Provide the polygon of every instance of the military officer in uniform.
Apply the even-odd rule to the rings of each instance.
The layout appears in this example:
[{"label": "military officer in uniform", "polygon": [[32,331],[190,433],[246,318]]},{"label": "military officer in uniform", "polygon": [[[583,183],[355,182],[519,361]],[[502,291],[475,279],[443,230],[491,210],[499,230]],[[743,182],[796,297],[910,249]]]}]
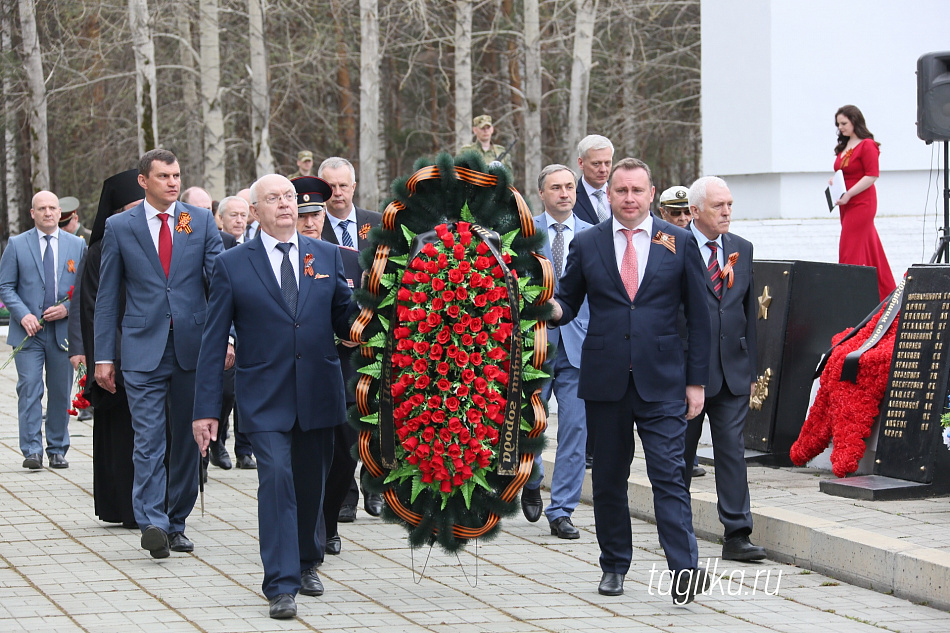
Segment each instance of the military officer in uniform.
[{"label": "military officer in uniform", "polygon": [[[491,140],[494,130],[491,116],[483,114],[473,118],[473,132],[476,138],[475,142],[462,146],[459,150],[459,154],[469,151],[473,151],[479,154],[487,165],[494,161],[500,161],[509,171],[513,173],[510,154],[505,154],[505,149],[502,145],[492,144]],[[499,158],[504,154],[504,158]]]}]

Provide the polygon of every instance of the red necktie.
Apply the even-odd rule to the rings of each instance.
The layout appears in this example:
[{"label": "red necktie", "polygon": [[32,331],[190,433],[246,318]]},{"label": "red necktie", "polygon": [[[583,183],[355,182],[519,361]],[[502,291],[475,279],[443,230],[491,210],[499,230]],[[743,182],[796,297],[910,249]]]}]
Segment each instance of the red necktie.
[{"label": "red necktie", "polygon": [[156,215],[161,221],[158,244],[158,252],[161,263],[167,278],[169,274],[172,254],[172,241],[171,232],[167,222],[169,215],[168,213],[160,213]]},{"label": "red necktie", "polygon": [[638,290],[638,266],[637,253],[632,241],[634,234],[641,232],[641,229],[632,230],[630,229],[620,229],[625,234],[627,241],[627,245],[622,259],[620,271],[622,280],[631,301],[633,301]]},{"label": "red necktie", "polygon": [[722,288],[721,269],[718,262],[717,251],[717,244],[713,241],[708,241],[706,245],[711,250],[711,254],[707,264],[707,268],[713,285],[716,296],[721,299],[722,293]]}]

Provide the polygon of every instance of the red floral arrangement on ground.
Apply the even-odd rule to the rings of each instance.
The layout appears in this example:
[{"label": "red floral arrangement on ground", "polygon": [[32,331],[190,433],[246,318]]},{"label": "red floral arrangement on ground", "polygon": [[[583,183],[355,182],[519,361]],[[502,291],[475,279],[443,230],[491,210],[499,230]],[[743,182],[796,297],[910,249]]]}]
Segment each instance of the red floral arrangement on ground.
[{"label": "red floral arrangement on ground", "polygon": [[[879,342],[861,356],[856,383],[841,379],[842,367],[846,356],[857,349],[870,337],[887,306],[886,304],[856,335],[834,348],[820,377],[820,388],[797,440],[789,452],[794,464],[801,466],[822,452],[833,441],[831,460],[834,474],[840,478],[855,472],[866,448],[864,440],[869,436],[887,385],[899,317],[891,325]],[[832,342],[835,346],[850,332],[850,328],[833,337]]]},{"label": "red floral arrangement on ground", "polygon": [[[392,355],[394,424],[399,441],[396,455],[405,465],[389,474],[387,481],[413,479],[413,500],[426,486],[442,496],[444,503],[460,490],[468,506],[475,484],[490,489],[484,475],[493,467],[493,446],[497,445],[504,414],[509,366],[508,344],[514,327],[501,268],[485,242],[473,243],[469,222],[459,222],[454,233],[444,223],[434,227],[439,241],[426,244],[408,264],[396,297],[395,350]],[[501,256],[509,264],[511,259],[507,252]]]}]

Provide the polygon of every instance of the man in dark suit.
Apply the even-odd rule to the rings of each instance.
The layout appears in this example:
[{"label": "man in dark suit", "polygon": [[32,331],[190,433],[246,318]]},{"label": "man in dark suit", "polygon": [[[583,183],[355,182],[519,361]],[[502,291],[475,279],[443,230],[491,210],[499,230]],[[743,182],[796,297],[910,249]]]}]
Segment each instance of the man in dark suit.
[{"label": "man in dark suit", "polygon": [[252,186],[252,201],[262,229],[257,238],[225,252],[216,262],[212,278],[208,318],[197,366],[205,377],[195,392],[193,432],[202,454],[216,435],[222,396],[222,367],[232,322],[237,337],[236,386],[241,423],[258,459],[260,546],[264,571],[263,592],[269,601],[271,618],[290,618],[296,616],[295,594],[321,596],[324,588],[315,568],[318,560],[317,522],[333,451],[333,427],[343,422],[345,402],[342,374],[333,334],[348,340],[349,320],[355,310],[337,247],[297,234],[297,197],[293,183],[275,173],[261,178]]},{"label": "man in dark suit", "polygon": [[368,233],[371,228],[380,224],[382,217],[378,212],[355,207],[353,200],[357,184],[353,166],[346,158],[330,157],[323,161],[318,169],[317,176],[327,182],[332,187],[332,195],[326,204],[328,216],[324,225],[323,234],[324,241],[362,250],[368,245]]},{"label": "man in dark suit", "polygon": [[[743,561],[758,560],[766,557],[765,549],[752,544],[749,537],[753,528],[744,449],[744,427],[751,389],[756,373],[756,316],[758,304],[754,294],[753,273],[753,247],[750,242],[729,232],[733,198],[725,182],[717,177],[703,177],[694,182],[689,191],[689,204],[693,219],[690,228],[707,268],[705,295],[709,309],[711,336],[711,356],[703,410],[688,422],[685,459],[687,464],[692,464],[702,431],[704,413],[709,419],[715,457],[715,472],[719,518],[724,527],[723,559]],[[686,485],[688,489],[691,477],[688,473]]]},{"label": "man in dark suit", "polygon": [[607,191],[607,181],[611,171],[614,148],[610,140],[602,135],[589,135],[580,141],[577,148],[578,162],[582,175],[577,182],[577,199],[573,211],[575,216],[590,224],[597,224],[609,218],[611,214]]},{"label": "man in dark suit", "polygon": [[[194,398],[195,370],[207,306],[206,285],[214,259],[224,248],[211,211],[176,201],[180,190],[180,169],[174,153],[156,148],[140,158],[138,182],[145,191],[144,203],[107,219],[103,243],[101,274],[94,320],[95,381],[102,388],[115,394],[115,367],[120,287],[125,287],[125,312],[121,322],[121,365],[135,433],[133,503],[136,521],[143,532],[141,544],[155,558],[166,558],[170,551],[191,552],[195,545],[184,535],[185,523],[198,496],[199,460],[191,440],[191,410]],[[224,359],[214,373],[220,377]]]},{"label": "man in dark suit", "polygon": [[[613,218],[578,234],[572,242],[567,266],[553,304],[553,324],[563,325],[575,318],[587,296],[590,313],[589,328],[583,344],[578,396],[585,400],[587,419],[596,430],[594,439],[593,500],[603,576],[597,591],[605,595],[620,595],[633,553],[627,487],[634,447],[633,424],[637,426],[653,491],[658,535],[675,578],[672,594],[675,605],[692,601],[704,575],[697,567],[697,551],[683,461],[687,415],[693,418],[702,408],[709,358],[709,317],[704,295],[704,272],[693,234],[651,216],[650,209],[655,190],[647,164],[628,157],[614,166],[609,189]],[[676,325],[680,306],[684,307],[690,344],[686,354]]]},{"label": "man in dark suit", "polygon": [[[377,212],[356,207],[353,202],[356,186],[355,171],[352,164],[343,157],[331,157],[324,160],[319,167],[317,175],[329,184],[332,190],[332,196],[326,203],[327,215],[322,232],[323,240],[360,251],[369,245],[368,236],[369,230],[381,223],[382,215]],[[354,480],[340,510],[339,521],[344,522],[353,522],[356,517],[356,507],[359,491]],[[382,499],[380,495],[364,491],[364,509],[372,516],[378,516],[382,508]]]}]

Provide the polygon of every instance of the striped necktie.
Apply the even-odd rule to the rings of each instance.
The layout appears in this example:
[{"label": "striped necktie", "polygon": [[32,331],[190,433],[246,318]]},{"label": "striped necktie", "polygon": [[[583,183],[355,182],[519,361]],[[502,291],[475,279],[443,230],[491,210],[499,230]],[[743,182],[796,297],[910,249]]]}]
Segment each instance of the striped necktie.
[{"label": "striped necktie", "polygon": [[717,244],[713,241],[707,241],[706,246],[711,249],[711,254],[707,264],[707,268],[716,296],[721,299],[722,295],[722,288],[721,269],[718,262],[717,251]]},{"label": "striped necktie", "polygon": [[349,234],[348,227],[351,222],[350,220],[342,220],[339,224],[341,231],[341,241],[342,245],[347,247],[354,248],[355,246],[352,239],[351,235]]}]

